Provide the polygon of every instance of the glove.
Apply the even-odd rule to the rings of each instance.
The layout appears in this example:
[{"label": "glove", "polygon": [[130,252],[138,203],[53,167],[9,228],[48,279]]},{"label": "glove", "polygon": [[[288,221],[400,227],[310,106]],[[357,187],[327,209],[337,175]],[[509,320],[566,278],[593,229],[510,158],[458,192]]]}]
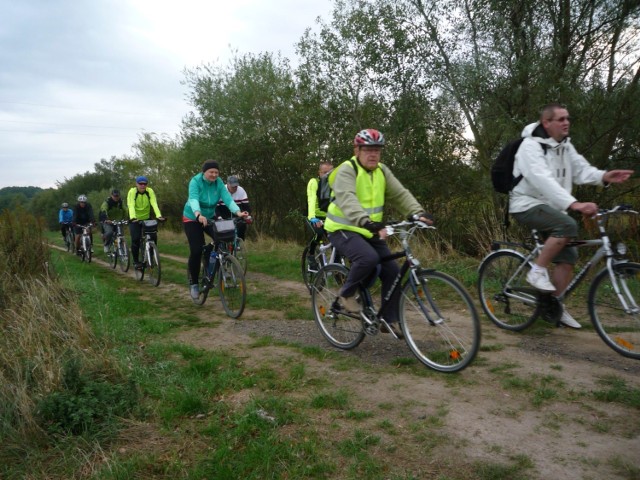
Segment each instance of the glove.
[{"label": "glove", "polygon": [[312,218],[310,221],[312,225],[314,225],[320,221],[320,219],[316,218]]},{"label": "glove", "polygon": [[377,222],[367,221],[362,227],[375,234],[376,234],[381,230],[385,228],[386,226],[385,224],[381,222]]},{"label": "glove", "polygon": [[430,214],[425,212],[419,212],[421,213],[413,214],[409,215],[408,218],[409,221],[418,221],[421,217],[426,218],[429,220],[434,221],[434,217]]}]

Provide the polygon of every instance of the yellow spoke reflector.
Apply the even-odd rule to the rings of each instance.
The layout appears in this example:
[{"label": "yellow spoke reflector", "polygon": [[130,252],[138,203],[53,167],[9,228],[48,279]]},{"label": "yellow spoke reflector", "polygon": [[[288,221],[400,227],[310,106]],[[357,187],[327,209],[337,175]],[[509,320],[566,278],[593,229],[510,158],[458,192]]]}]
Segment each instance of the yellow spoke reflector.
[{"label": "yellow spoke reflector", "polygon": [[633,350],[633,344],[632,344],[626,340],[620,337],[616,337],[615,339],[616,343],[620,345],[629,350]]}]

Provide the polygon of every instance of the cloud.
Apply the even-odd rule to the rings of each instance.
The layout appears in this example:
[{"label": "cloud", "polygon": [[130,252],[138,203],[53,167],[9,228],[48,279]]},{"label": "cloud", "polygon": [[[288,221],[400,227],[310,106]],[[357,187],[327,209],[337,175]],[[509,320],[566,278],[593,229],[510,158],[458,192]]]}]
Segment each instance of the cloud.
[{"label": "cloud", "polygon": [[232,2],[197,0],[168,1],[132,0],[101,0],[86,2],[74,0],[31,0],[27,2],[0,0],[2,19],[0,26],[0,146],[0,187],[16,185],[54,186],[56,182],[93,169],[93,165],[102,159],[130,154],[132,146],[143,131],[174,136],[179,132],[181,119],[191,110],[185,100],[188,88],[181,84],[184,69],[207,63],[226,62],[236,48],[240,54],[249,52],[280,51],[289,58],[294,57],[294,45],[318,15],[329,16],[332,1],[300,2],[296,0],[239,0]]}]

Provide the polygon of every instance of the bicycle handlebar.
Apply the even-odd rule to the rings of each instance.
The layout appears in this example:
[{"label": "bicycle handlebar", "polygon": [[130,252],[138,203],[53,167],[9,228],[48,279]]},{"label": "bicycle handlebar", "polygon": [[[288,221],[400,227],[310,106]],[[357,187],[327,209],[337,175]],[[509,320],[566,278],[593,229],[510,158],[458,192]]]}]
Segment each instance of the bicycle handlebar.
[{"label": "bicycle handlebar", "polygon": [[609,209],[599,209],[598,213],[592,217],[594,218],[598,216],[604,216],[608,215],[612,213],[619,212],[629,213],[637,215],[640,213],[633,209],[632,205],[628,204],[621,204]]},{"label": "bicycle handlebar", "polygon": [[426,223],[419,220],[404,220],[402,221],[394,221],[386,222],[387,235],[391,235],[403,231],[411,233],[416,229],[436,229],[435,226],[426,224]]}]

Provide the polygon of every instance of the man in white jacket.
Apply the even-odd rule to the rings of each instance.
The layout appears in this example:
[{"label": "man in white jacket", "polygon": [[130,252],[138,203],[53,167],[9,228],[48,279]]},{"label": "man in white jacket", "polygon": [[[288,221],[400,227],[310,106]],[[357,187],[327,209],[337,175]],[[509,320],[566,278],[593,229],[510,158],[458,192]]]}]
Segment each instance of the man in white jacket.
[{"label": "man in white jacket", "polygon": [[[569,138],[570,113],[561,104],[549,104],[543,108],[539,122],[526,126],[522,133],[523,141],[515,157],[513,176],[517,178],[522,174],[522,178],[510,194],[509,212],[520,223],[549,235],[545,242],[544,247],[527,277],[529,284],[542,291],[553,292],[558,296],[572,280],[574,266],[577,260],[576,248],[565,248],[568,242],[578,234],[578,223],[566,213],[572,209],[586,216],[594,216],[599,208],[594,202],[579,202],[571,193],[573,184],[599,185],[624,182],[633,174],[634,170],[600,170],[590,165],[585,158],[576,151]],[[572,328],[582,327],[564,308],[560,322]],[[555,263],[551,282],[547,269],[551,262]]]}]

